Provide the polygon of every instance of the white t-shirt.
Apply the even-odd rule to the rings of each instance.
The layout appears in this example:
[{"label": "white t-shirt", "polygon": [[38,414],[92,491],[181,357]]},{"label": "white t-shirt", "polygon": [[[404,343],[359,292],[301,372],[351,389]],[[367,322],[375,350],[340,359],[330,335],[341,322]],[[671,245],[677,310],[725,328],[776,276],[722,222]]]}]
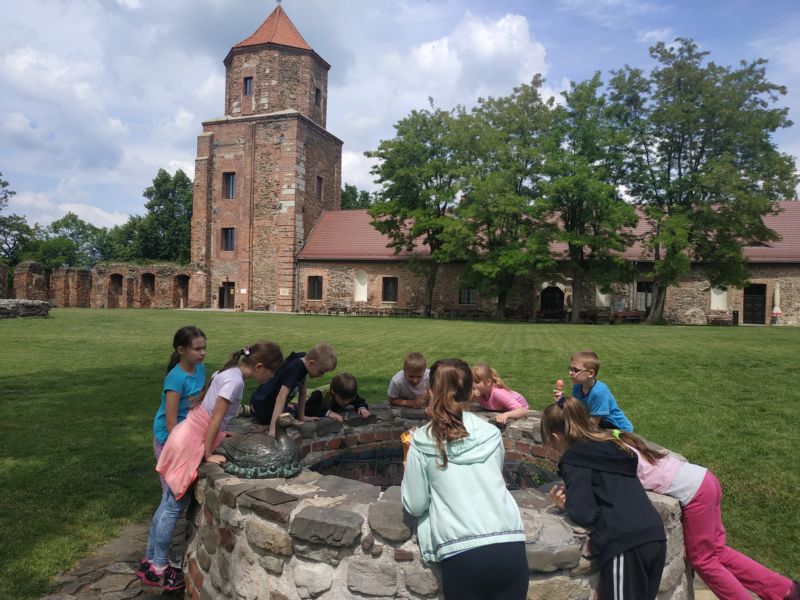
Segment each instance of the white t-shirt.
[{"label": "white t-shirt", "polygon": [[238,367],[233,367],[221,372],[217,372],[213,375],[207,391],[201,405],[204,410],[211,416],[213,414],[217,398],[221,396],[229,401],[230,405],[223,419],[220,427],[220,431],[226,431],[229,421],[238,413],[241,403],[244,387],[244,380],[241,371]]},{"label": "white t-shirt", "polygon": [[395,398],[416,400],[422,394],[427,393],[430,387],[429,380],[429,369],[425,369],[423,377],[419,384],[415,386],[411,386],[407,381],[403,370],[401,370],[392,377],[388,389],[388,398]]}]

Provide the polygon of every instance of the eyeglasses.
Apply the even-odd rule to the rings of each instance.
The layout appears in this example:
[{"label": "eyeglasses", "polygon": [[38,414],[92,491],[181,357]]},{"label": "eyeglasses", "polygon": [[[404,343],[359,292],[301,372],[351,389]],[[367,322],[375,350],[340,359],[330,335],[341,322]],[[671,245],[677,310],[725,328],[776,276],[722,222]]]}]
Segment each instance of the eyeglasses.
[{"label": "eyeglasses", "polygon": [[583,368],[580,369],[573,367],[570,366],[568,370],[569,374],[572,375],[576,375],[588,369]]}]

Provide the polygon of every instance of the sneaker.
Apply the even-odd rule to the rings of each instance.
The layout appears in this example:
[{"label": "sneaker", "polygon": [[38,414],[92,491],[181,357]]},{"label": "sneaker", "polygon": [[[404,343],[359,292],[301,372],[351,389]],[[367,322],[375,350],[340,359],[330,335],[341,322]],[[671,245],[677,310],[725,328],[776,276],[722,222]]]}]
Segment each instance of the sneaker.
[{"label": "sneaker", "polygon": [[144,558],[139,561],[138,567],[135,574],[141,578],[149,569],[151,564],[148,559]]},{"label": "sneaker", "polygon": [[154,587],[158,587],[164,590],[171,591],[183,589],[185,586],[183,573],[169,564],[162,574],[158,574],[154,571],[152,563],[145,572],[137,573],[143,585]]}]

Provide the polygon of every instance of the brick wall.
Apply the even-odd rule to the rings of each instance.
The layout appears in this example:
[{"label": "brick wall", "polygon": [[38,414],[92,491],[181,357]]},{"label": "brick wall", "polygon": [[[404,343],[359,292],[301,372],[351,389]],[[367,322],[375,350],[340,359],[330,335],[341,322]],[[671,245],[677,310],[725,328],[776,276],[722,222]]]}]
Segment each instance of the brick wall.
[{"label": "brick wall", "polygon": [[17,264],[14,273],[13,286],[14,298],[18,299],[33,300],[48,300],[47,283],[43,267],[34,261],[24,261]]},{"label": "brick wall", "polygon": [[63,308],[71,307],[88,308],[91,303],[91,273],[90,269],[74,268],[61,268],[53,270],[50,276],[49,297],[55,307]]},{"label": "brick wall", "polygon": [[199,274],[193,267],[181,267],[174,265],[151,265],[141,266],[122,263],[96,265],[92,271],[90,306],[97,308],[171,308],[198,307],[190,303],[191,280]]},{"label": "brick wall", "polygon": [[9,275],[9,270],[6,264],[0,263],[0,298],[6,299],[10,297]]}]

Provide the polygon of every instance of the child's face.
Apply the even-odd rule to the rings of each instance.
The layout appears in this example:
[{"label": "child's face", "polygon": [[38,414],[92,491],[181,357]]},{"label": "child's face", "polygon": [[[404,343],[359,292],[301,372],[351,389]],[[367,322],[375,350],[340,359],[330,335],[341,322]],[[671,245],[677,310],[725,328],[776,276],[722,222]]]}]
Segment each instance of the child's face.
[{"label": "child's face", "polygon": [[479,394],[483,396],[491,393],[493,386],[491,381],[485,380],[475,379],[473,386],[475,390],[477,390]]},{"label": "child's face", "polygon": [[321,376],[330,371],[330,369],[324,367],[314,360],[309,360],[307,364],[307,370],[309,378],[316,378]]},{"label": "child's face", "polygon": [[424,377],[425,372],[425,368],[414,370],[404,370],[404,375],[407,381],[410,386],[414,387],[420,384]]},{"label": "child's face", "polygon": [[203,362],[206,354],[206,349],[207,343],[206,339],[202,337],[198,337],[193,340],[189,346],[179,346],[177,349],[179,356],[186,359],[190,364],[195,365]]},{"label": "child's face", "polygon": [[258,385],[265,383],[271,379],[274,375],[275,371],[267,367],[260,363],[257,363],[253,371],[253,379]]},{"label": "child's face", "polygon": [[596,372],[592,369],[586,369],[583,365],[576,361],[572,361],[569,370],[569,375],[573,384],[580,384],[582,385],[593,380]]},{"label": "child's face", "polygon": [[352,399],[353,398],[347,398],[334,392],[332,392],[333,397],[335,401],[340,407],[344,407],[348,405]]}]

